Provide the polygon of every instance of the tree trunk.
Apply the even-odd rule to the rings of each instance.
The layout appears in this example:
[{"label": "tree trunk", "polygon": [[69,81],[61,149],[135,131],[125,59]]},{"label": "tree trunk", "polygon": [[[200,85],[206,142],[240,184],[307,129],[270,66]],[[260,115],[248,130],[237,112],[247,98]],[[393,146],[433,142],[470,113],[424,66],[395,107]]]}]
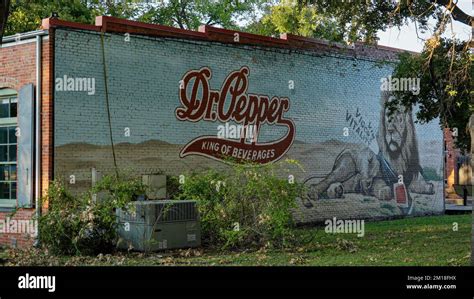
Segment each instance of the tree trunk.
[{"label": "tree trunk", "polygon": [[[474,171],[474,114],[472,114],[469,121],[468,128],[470,130],[471,138],[471,154],[470,156],[471,166]],[[474,267],[474,203],[473,201],[472,231],[472,235],[471,254],[471,263]],[[471,189],[474,189],[474,176],[472,176],[471,179]],[[474,195],[473,192],[474,190],[471,190],[471,196]]]},{"label": "tree trunk", "polygon": [[8,15],[10,0],[0,0],[0,45],[2,44],[2,40],[4,31],[5,28]]}]

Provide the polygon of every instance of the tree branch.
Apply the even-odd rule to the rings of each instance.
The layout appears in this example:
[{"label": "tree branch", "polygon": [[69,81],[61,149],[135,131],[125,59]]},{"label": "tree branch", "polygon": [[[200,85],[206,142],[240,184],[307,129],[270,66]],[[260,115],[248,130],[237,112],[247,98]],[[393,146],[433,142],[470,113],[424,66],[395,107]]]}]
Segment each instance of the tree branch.
[{"label": "tree branch", "polygon": [[175,15],[176,20],[178,25],[181,29],[185,29],[185,27],[181,18],[181,16],[179,10],[179,6],[178,8],[179,3],[172,3],[172,9]]},{"label": "tree branch", "polygon": [[430,2],[435,4],[439,4],[445,7],[449,10],[453,9],[452,10],[451,14],[454,20],[461,22],[467,25],[471,26],[473,17],[467,14],[458,7],[453,1],[454,0],[430,0]]}]

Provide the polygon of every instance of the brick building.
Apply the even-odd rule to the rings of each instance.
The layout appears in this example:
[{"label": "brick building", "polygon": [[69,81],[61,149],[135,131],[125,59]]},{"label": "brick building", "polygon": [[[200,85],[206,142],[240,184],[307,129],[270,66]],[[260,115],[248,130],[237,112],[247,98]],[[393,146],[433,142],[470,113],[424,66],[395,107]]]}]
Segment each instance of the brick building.
[{"label": "brick building", "polygon": [[[224,156],[260,163],[272,163],[289,158],[299,160],[304,169],[289,169],[295,179],[308,185],[308,195],[298,200],[294,215],[298,222],[316,223],[332,217],[373,219],[444,213],[443,135],[436,122],[422,125],[415,123],[413,111],[400,110],[392,117],[388,117],[383,105],[390,97],[389,91],[381,91],[381,80],[390,75],[399,50],[356,43],[350,46],[286,34],[274,38],[204,26],[197,32],[106,17],[98,17],[94,26],[52,19],[43,20],[42,30],[7,38],[0,50],[0,98],[13,112],[17,104],[18,116],[11,115],[0,129],[11,130],[20,129],[21,134],[6,139],[5,146],[12,150],[18,146],[18,159],[6,159],[1,193],[8,191],[0,200],[1,208],[0,217],[7,217],[12,210],[19,208],[16,218],[28,218],[37,211],[37,200],[52,179],[64,179],[75,192],[85,191],[91,184],[92,169],[106,174],[117,168],[137,174],[163,173],[167,175],[179,175],[212,167],[225,171],[227,164],[221,162]],[[2,233],[0,244],[23,244],[33,241],[23,235]]]},{"label": "brick building", "polygon": [[[36,194],[40,194],[43,187],[47,186],[52,174],[52,152],[49,146],[52,140],[51,127],[51,111],[52,89],[51,83],[52,63],[52,51],[48,31],[41,30],[3,39],[4,43],[0,48],[0,98],[2,106],[0,120],[2,158],[0,164],[0,220],[31,220],[35,213]],[[34,240],[32,234],[10,233],[5,232],[0,233],[0,244],[5,244],[13,246],[24,246],[32,244]],[[41,118],[37,118],[41,123],[39,127],[41,131],[40,135],[35,135],[34,128],[35,116],[33,111],[40,110]],[[37,175],[35,173],[35,155],[39,156],[36,160],[41,161],[41,167]],[[35,148],[36,136],[40,136],[41,152],[36,152]],[[41,98],[41,103],[39,107],[34,107],[36,98]]]},{"label": "brick building", "polygon": [[463,195],[462,190],[462,186],[467,186],[468,190],[472,190],[472,170],[469,155],[464,155],[455,145],[455,140],[453,136],[453,130],[449,129],[444,129],[445,143],[445,173],[446,197],[448,202],[462,204],[461,196]]}]

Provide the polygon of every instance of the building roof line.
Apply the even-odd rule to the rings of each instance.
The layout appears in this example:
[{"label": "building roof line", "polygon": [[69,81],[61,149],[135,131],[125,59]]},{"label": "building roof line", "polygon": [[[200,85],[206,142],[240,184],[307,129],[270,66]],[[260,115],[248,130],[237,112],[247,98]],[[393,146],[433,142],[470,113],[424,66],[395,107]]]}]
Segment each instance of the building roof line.
[{"label": "building roof line", "polygon": [[46,30],[35,30],[37,31],[33,31],[22,33],[16,33],[18,34],[3,37],[2,41],[2,45],[3,44],[14,42],[17,42],[26,40],[36,38],[36,36],[44,35],[48,35],[48,31]]},{"label": "building roof line", "polygon": [[418,53],[385,46],[373,45],[369,45],[359,42],[350,45],[313,38],[303,37],[291,34],[281,34],[279,38],[214,27],[207,25],[200,26],[198,31],[182,29],[163,25],[146,23],[107,16],[98,16],[95,21],[95,25],[79,23],[61,20],[56,18],[48,18],[42,20],[42,29],[48,30],[54,28],[59,28],[63,27],[100,32],[117,33],[126,33],[140,35],[160,37],[166,37],[207,41],[213,41],[222,43],[258,46],[262,46],[295,50],[313,51],[320,52],[337,52],[341,54],[357,57],[375,57],[380,60],[397,60],[398,54],[403,52]]}]

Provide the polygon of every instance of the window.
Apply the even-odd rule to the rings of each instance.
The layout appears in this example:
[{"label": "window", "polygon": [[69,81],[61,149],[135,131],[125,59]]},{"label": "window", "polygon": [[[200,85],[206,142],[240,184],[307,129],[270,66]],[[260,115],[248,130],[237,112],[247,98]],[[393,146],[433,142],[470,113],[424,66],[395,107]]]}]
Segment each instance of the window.
[{"label": "window", "polygon": [[6,118],[17,117],[17,98],[15,97],[6,97],[8,98],[3,98],[0,103],[0,118]]},{"label": "window", "polygon": [[17,191],[17,138],[16,134],[17,122],[17,95],[15,91],[10,89],[0,89],[0,207],[16,207]]}]

